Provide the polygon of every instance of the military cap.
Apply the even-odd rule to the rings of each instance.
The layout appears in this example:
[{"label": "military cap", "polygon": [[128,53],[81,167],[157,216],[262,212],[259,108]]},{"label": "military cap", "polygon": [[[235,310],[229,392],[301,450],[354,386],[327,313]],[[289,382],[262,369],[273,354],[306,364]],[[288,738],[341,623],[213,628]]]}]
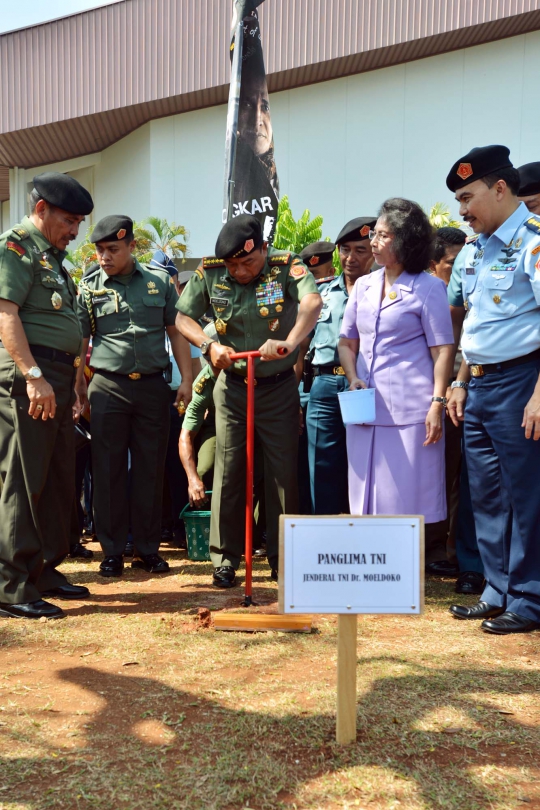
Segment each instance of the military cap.
[{"label": "military cap", "polygon": [[506,168],[513,168],[509,155],[509,149],[502,145],[491,145],[487,146],[474,148],[453,165],[446,179],[446,186],[453,192],[488,175]]},{"label": "military cap", "polygon": [[191,278],[195,273],[195,271],[191,270],[184,270],[179,272],[178,273],[178,280],[179,284],[186,284]]},{"label": "military cap", "polygon": [[110,215],[101,219],[96,225],[92,233],[91,240],[94,243],[105,241],[119,241],[133,236],[133,221],[128,217],[124,215]]},{"label": "military cap", "polygon": [[518,192],[518,196],[523,197],[538,194],[540,193],[540,162],[531,162],[518,168],[520,179],[520,187]]},{"label": "military cap", "polygon": [[318,241],[306,246],[299,254],[303,262],[309,267],[319,266],[332,261],[333,253],[336,247],[334,243],[326,241]]},{"label": "military cap", "polygon": [[46,172],[33,177],[33,187],[46,202],[70,213],[80,216],[86,216],[92,212],[94,205],[91,195],[77,180],[69,175],[57,172]]},{"label": "military cap", "polygon": [[173,259],[166,255],[164,251],[160,249],[154,252],[152,259],[149,263],[148,267],[166,271],[170,276],[174,276],[178,275],[178,271],[174,262]]},{"label": "military cap", "polygon": [[378,217],[357,217],[357,218],[350,220],[342,229],[336,239],[336,243],[338,246],[345,241],[360,241],[369,238],[369,232],[375,225]]},{"label": "military cap", "polygon": [[262,245],[263,241],[263,235],[261,223],[254,215],[242,214],[228,221],[223,227],[218,237],[215,247],[215,256],[221,259],[243,258]]}]

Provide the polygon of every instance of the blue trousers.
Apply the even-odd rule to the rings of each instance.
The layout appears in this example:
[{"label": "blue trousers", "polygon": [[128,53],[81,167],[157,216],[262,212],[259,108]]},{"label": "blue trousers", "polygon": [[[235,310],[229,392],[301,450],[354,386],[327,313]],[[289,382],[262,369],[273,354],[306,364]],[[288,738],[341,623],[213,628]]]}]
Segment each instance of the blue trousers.
[{"label": "blue trousers", "polygon": [[346,444],[346,433],[342,418],[337,394],[348,389],[348,383],[345,376],[322,375],[314,378],[309,399],[306,422],[308,443],[308,452],[312,508],[314,514],[337,514],[350,512],[348,494],[348,468]]},{"label": "blue trousers", "polygon": [[540,622],[540,443],[526,438],[522,427],[523,411],[534,390],[540,370],[540,360],[528,363],[471,380],[465,414],[464,437],[477,539],[487,584],[481,599],[531,620]]},{"label": "blue trousers", "polygon": [[473,507],[472,506],[468,471],[465,454],[462,459],[459,487],[459,500],[455,541],[455,550],[458,561],[460,572],[476,572],[483,575],[484,571],[476,536]]}]

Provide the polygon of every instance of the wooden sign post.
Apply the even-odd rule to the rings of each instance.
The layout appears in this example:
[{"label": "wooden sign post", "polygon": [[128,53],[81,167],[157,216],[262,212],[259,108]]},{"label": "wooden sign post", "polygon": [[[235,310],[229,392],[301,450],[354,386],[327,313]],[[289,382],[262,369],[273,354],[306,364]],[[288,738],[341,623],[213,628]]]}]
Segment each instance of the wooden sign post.
[{"label": "wooden sign post", "polygon": [[337,701],[336,740],[343,745],[356,740],[356,720],[357,614],[421,614],[423,607],[424,583],[424,521],[422,516],[343,516],[330,517],[282,516],[280,522],[279,608],[282,613],[302,614],[311,613],[338,613]]}]

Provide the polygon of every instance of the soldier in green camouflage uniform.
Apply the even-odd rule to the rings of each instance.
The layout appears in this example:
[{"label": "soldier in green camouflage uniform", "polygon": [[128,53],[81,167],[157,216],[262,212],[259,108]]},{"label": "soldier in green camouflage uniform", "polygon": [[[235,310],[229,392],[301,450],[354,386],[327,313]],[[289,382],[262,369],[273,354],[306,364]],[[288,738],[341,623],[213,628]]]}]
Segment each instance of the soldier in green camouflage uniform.
[{"label": "soldier in green camouflage uniform", "polygon": [[56,568],[68,553],[71,516],[74,499],[75,459],[73,418],[75,370],[81,347],[81,331],[76,311],[76,287],[62,264],[68,243],[77,236],[79,225],[93,209],[92,197],[77,181],[66,175],[51,172],[36,176],[30,198],[32,215],[0,237],[0,482],[0,615],[21,618],[61,618],[64,614],[58,607],[45,601],[41,597],[80,599],[89,595],[88,588],[71,585]]},{"label": "soldier in green camouflage uniform", "polygon": [[[214,568],[214,585],[232,588],[244,546],[245,451],[246,443],[246,361],[230,361],[230,353],[261,350],[261,359],[256,360],[255,415],[255,433],[263,448],[265,472],[274,482],[279,494],[280,509],[272,509],[269,501],[267,519],[267,550],[273,578],[277,578],[279,513],[297,511],[297,482],[296,465],[299,428],[299,400],[294,368],[298,344],[314,327],[322,305],[314,279],[298,256],[267,249],[258,219],[248,215],[240,215],[224,225],[216,244],[216,258],[204,259],[177,304],[179,330],[209,358],[215,367],[226,371],[217,378],[214,394],[216,410],[216,453],[210,538],[210,550]],[[209,341],[197,322],[209,305],[214,309],[219,342]],[[281,348],[287,353],[284,357],[277,353]]]}]

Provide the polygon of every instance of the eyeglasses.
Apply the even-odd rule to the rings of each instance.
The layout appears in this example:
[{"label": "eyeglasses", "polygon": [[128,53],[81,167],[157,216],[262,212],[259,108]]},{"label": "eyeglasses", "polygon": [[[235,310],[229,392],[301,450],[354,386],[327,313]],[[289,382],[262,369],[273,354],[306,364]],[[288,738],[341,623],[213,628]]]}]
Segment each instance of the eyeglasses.
[{"label": "eyeglasses", "polygon": [[388,234],[376,232],[375,230],[370,230],[368,235],[371,242],[376,241],[380,243],[385,243],[389,241],[393,238],[393,234]]}]

